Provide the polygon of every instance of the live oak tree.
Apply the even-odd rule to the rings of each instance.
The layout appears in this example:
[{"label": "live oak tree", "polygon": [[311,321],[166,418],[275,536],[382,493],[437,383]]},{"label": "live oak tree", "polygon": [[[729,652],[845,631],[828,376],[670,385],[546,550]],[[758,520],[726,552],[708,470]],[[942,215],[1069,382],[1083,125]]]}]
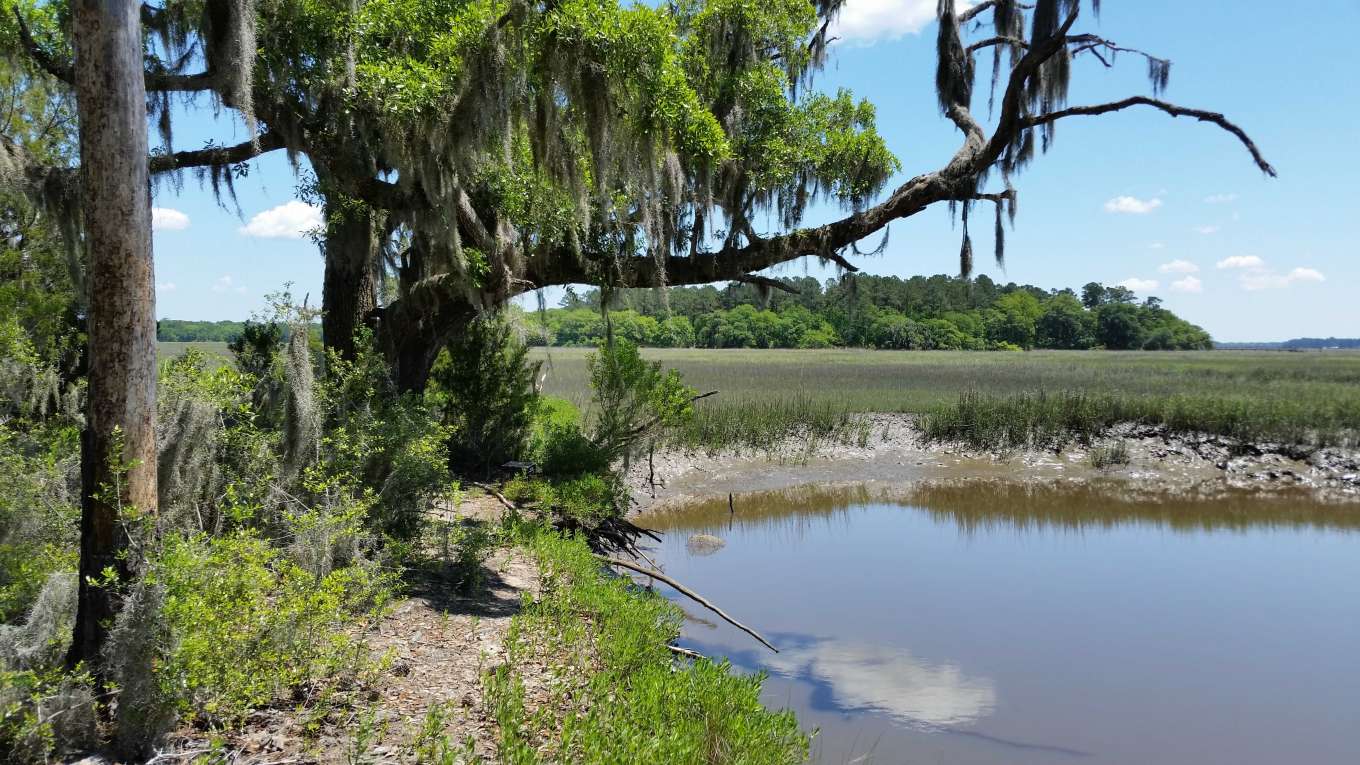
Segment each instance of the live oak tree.
[{"label": "live oak tree", "polygon": [[[1015,177],[1051,143],[1059,121],[1142,107],[1215,125],[1237,138],[1263,173],[1275,174],[1246,132],[1220,114],[1164,101],[1171,62],[1080,30],[1077,23],[1099,2],[984,0],[962,11],[946,0],[938,5],[936,86],[940,111],[960,131],[960,147],[938,167],[882,193],[899,165],[876,131],[874,108],[844,91],[831,96],[810,89],[827,49],[829,29],[844,0],[684,0],[660,8],[620,6],[617,0],[369,0],[362,2],[283,0],[198,0],[143,7],[148,43],[147,88],[166,143],[170,94],[204,92],[242,114],[255,133],[242,144],[156,154],[148,160],[154,173],[194,170],[228,191],[236,164],[275,149],[306,157],[314,173],[306,189],[325,206],[325,333],[327,343],[348,354],[355,329],[371,324],[402,388],[421,389],[437,352],[478,314],[544,286],[582,283],[624,288],[736,280],[776,287],[758,271],[813,256],[853,273],[857,244],[940,202],[956,208],[963,223],[959,270],[968,274],[974,257],[968,221],[978,202],[992,205],[998,260],[1004,256],[1003,222],[1015,213]],[[1112,66],[1133,56],[1148,68],[1151,94],[1074,107],[1065,103],[1070,78],[1079,63]],[[16,42],[58,78],[69,73],[57,24],[44,37],[20,29]],[[803,212],[819,196],[842,204],[846,215],[822,226],[802,227]],[[987,89],[988,119],[973,111]]]}]

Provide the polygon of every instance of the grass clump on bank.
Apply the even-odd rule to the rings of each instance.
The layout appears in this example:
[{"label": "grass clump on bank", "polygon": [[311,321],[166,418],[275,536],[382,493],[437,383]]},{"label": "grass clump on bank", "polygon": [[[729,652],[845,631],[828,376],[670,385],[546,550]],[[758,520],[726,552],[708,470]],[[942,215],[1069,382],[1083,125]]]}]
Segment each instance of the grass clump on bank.
[{"label": "grass clump on bank", "polygon": [[760,450],[775,449],[789,439],[801,440],[809,449],[825,443],[852,443],[863,445],[867,440],[870,430],[854,413],[836,402],[819,399],[800,391],[786,397],[748,395],[725,400],[704,401],[695,407],[695,415],[689,422],[669,435],[667,444],[684,448],[712,452],[731,447]]},{"label": "grass clump on bank", "polygon": [[922,433],[927,440],[941,442],[959,442],[976,449],[1004,450],[1020,448],[1059,449],[1074,441],[1088,443],[1124,417],[1127,413],[1111,404],[1116,402],[1069,391],[1051,395],[1044,392],[1003,397],[987,396],[971,391],[961,395],[955,404],[941,407],[926,415],[921,422]]},{"label": "grass clump on bank", "polygon": [[[541,568],[541,592],[514,621],[508,638],[509,660],[487,677],[488,692],[501,729],[501,760],[510,763],[583,762],[749,763],[753,765],[803,762],[808,752],[808,741],[790,711],[770,711],[758,700],[762,677],[733,674],[726,662],[697,661],[679,666],[666,645],[678,635],[682,616],[677,608],[659,595],[639,590],[626,579],[606,575],[584,541],[533,528],[522,535]],[[530,661],[548,661],[557,679],[548,704],[532,712],[527,704],[519,667]]]},{"label": "grass clump on bank", "polygon": [[1170,433],[1187,435],[1201,433],[1227,438],[1241,445],[1277,443],[1293,446],[1350,446],[1360,443],[1360,402],[1320,402],[1289,400],[1263,400],[1195,395],[1153,396],[1104,395],[1072,391],[1052,393],[1041,391],[1000,396],[969,391],[961,394],[955,402],[933,408],[921,420],[922,435],[929,441],[962,443],[974,449],[999,451],[1026,448],[1058,450],[1074,442],[1088,445],[1119,422],[1163,428]]}]

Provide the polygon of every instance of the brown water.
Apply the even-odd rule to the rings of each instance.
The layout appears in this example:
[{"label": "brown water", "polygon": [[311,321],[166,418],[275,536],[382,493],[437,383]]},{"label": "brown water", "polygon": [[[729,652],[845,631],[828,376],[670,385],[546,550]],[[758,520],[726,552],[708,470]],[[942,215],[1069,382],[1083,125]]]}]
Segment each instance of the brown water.
[{"label": "brown water", "polygon": [[[728,656],[740,669],[767,671],[766,703],[795,708],[804,727],[818,728],[813,759],[821,762],[1190,764],[1360,763],[1360,506],[1321,505],[1305,497],[1230,495],[1201,499],[1129,496],[1092,486],[1040,489],[977,481],[909,490],[878,487],[739,495],[730,516],[726,499],[643,519],[668,533],[657,554],[668,572],[765,634],[782,650],[774,654],[687,602],[677,601],[691,614],[681,644],[713,656]],[[686,548],[690,534],[720,535],[727,544],[716,552]]]}]

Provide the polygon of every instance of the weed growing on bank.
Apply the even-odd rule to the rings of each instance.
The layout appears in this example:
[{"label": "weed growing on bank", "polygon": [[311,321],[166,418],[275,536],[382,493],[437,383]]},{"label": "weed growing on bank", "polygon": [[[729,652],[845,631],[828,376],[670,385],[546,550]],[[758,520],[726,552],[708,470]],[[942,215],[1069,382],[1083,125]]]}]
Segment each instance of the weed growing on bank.
[{"label": "weed growing on bank", "polygon": [[[808,737],[799,730],[792,712],[767,710],[758,699],[762,677],[731,673],[729,664],[703,660],[679,663],[666,646],[680,633],[681,611],[659,595],[636,588],[628,579],[607,575],[584,541],[525,526],[518,533],[540,564],[541,592],[514,621],[508,638],[509,660],[486,677],[488,696],[501,730],[501,757],[503,762],[627,762],[784,764],[802,762],[808,754]],[[530,710],[526,702],[520,667],[528,662],[548,661],[557,680],[548,706]]]},{"label": "weed growing on bank", "polygon": [[1224,437],[1243,445],[1272,442],[1303,446],[1353,445],[1360,442],[1360,402],[1329,408],[1298,401],[1207,397],[1198,395],[1154,396],[1127,396],[1066,391],[1051,393],[1042,391],[999,396],[970,391],[961,394],[955,402],[933,408],[921,420],[922,435],[929,441],[962,443],[974,449],[996,451],[1030,448],[1058,450],[1071,443],[1089,444],[1118,423],[1129,423],[1157,427],[1182,435],[1204,433]]}]

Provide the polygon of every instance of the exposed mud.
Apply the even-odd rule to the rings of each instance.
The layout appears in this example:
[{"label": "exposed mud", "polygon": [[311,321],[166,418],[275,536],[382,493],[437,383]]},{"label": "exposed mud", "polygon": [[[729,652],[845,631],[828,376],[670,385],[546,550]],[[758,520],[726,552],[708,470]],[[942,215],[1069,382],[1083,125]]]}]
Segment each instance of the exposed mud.
[{"label": "exposed mud", "polygon": [[[813,484],[938,482],[966,479],[993,479],[1023,484],[1115,482],[1134,488],[1155,488],[1158,492],[1212,496],[1216,493],[1243,490],[1306,492],[1323,502],[1360,503],[1360,449],[1307,448],[1286,444],[1242,444],[1215,435],[1174,435],[1160,428],[1126,425],[1114,428],[1108,435],[1088,446],[1075,445],[1061,451],[978,452],[957,444],[927,444],[921,437],[912,415],[868,414],[869,434],[865,443],[810,444],[796,437],[762,452],[734,450],[717,453],[666,451],[633,465],[627,473],[638,513],[717,495],[771,490]],[[1093,464],[1092,451],[1122,443],[1128,456],[1128,463],[1099,468]]]}]

